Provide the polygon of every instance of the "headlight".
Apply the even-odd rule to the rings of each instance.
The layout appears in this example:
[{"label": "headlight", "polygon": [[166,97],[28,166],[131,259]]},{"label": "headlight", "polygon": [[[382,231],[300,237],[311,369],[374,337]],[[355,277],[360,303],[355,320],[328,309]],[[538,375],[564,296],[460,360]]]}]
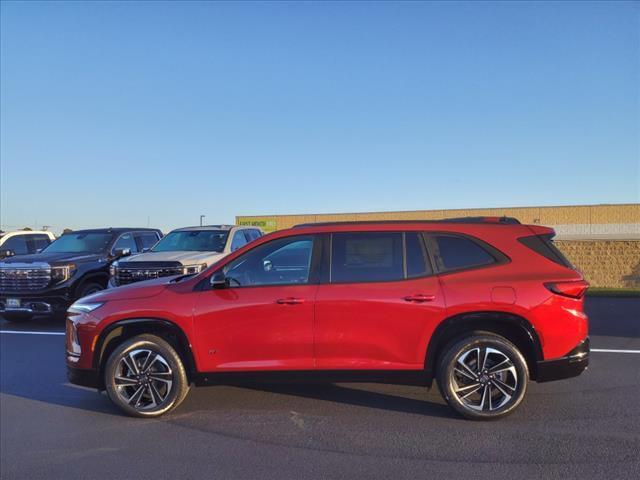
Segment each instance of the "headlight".
[{"label": "headlight", "polygon": [[51,266],[51,279],[53,283],[59,283],[63,282],[67,280],[74,274],[76,270],[76,266],[73,264],[67,264],[69,265],[55,266]]},{"label": "headlight", "polygon": [[77,362],[81,354],[81,347],[78,336],[77,330],[77,326],[71,318],[67,318],[66,325],[66,347],[67,353],[71,361]]},{"label": "headlight", "polygon": [[187,265],[183,266],[183,274],[187,275],[190,274],[195,274],[200,272],[206,268],[208,264],[204,263],[203,264],[195,265]]},{"label": "headlight", "polygon": [[105,302],[96,302],[84,301],[81,299],[71,305],[68,309],[69,312],[74,313],[88,313],[93,311],[102,306]]},{"label": "headlight", "polygon": [[109,270],[110,277],[114,278],[117,274],[118,261],[115,261],[110,265]]}]

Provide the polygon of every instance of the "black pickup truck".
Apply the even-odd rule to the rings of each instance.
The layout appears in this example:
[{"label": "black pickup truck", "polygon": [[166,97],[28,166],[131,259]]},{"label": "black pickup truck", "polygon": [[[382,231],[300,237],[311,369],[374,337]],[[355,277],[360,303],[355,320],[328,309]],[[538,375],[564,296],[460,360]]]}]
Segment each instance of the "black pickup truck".
[{"label": "black pickup truck", "polygon": [[77,299],[106,288],[109,278],[109,267],[112,262],[126,255],[142,252],[154,245],[163,236],[159,230],[146,228],[104,228],[102,229],[81,230],[64,234],[39,253],[9,257],[0,261],[0,315],[8,320],[13,321],[28,319],[35,315],[52,315],[65,312],[69,305]]}]

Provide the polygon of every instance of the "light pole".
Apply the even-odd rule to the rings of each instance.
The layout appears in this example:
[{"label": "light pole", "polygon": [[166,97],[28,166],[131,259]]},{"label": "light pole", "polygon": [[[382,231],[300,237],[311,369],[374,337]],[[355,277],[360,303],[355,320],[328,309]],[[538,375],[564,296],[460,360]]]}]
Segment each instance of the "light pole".
[{"label": "light pole", "polygon": [[203,220],[205,216],[206,215],[200,215],[200,226],[203,226]]}]

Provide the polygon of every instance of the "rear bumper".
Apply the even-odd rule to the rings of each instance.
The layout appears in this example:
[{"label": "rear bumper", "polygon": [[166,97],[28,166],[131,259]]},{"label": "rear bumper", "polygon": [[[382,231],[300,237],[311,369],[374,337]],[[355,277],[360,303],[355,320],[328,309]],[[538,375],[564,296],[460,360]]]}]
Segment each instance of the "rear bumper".
[{"label": "rear bumper", "polygon": [[564,356],[560,358],[537,362],[537,372],[536,381],[540,382],[544,382],[557,380],[574,377],[580,375],[588,366],[589,362],[590,342],[588,336],[582,342]]},{"label": "rear bumper", "polygon": [[91,369],[80,369],[68,366],[67,367],[67,376],[70,383],[81,386],[91,388],[102,389],[102,387],[97,370]]}]

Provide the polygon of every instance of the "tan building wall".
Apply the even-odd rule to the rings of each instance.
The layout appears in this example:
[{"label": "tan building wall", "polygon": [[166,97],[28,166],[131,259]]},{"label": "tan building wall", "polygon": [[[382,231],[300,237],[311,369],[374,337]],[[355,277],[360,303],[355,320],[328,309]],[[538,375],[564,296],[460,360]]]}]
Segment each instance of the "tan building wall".
[{"label": "tan building wall", "polygon": [[627,225],[627,231],[620,230],[622,234],[631,233],[640,227],[640,204],[622,204],[618,205],[591,205],[544,207],[529,207],[427,210],[383,212],[283,215],[249,216],[236,216],[237,223],[241,224],[254,223],[268,231],[283,229],[302,223],[334,221],[375,220],[435,220],[452,217],[473,216],[510,216],[518,218],[522,223],[555,226],[584,226],[583,231],[577,230],[575,234],[598,234],[607,231],[597,226],[606,226],[613,232]]},{"label": "tan building wall", "polygon": [[452,217],[473,216],[510,216],[519,219],[522,223],[546,225],[556,229],[559,247],[575,265],[579,268],[594,287],[617,288],[640,288],[640,204],[623,204],[621,205],[588,205],[570,206],[430,210],[387,212],[254,216],[237,216],[236,220],[238,224],[249,224],[258,226],[267,232],[287,228],[303,223],[338,221],[395,220],[435,220]]},{"label": "tan building wall", "polygon": [[618,288],[640,288],[640,241],[636,240],[626,241],[606,240],[604,241],[559,241],[555,243],[565,255],[583,274],[593,287]]}]

